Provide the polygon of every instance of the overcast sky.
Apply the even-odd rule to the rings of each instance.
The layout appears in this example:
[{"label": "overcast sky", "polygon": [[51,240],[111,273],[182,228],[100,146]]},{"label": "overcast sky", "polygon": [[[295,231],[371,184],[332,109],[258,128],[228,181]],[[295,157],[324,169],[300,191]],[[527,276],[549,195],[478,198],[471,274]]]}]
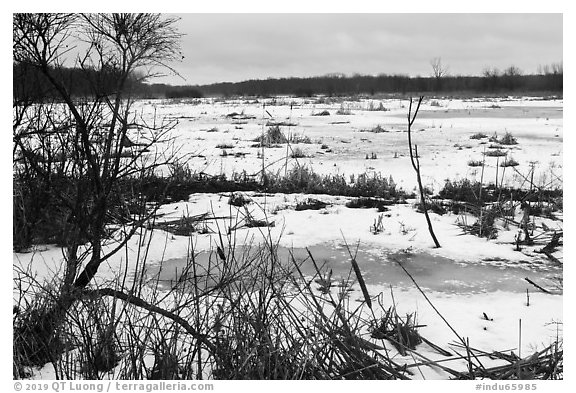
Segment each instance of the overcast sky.
[{"label": "overcast sky", "polygon": [[503,69],[511,65],[517,66],[525,73],[536,72],[538,65],[562,61],[562,14],[287,14],[180,14],[179,31],[185,35],[182,40],[184,60],[173,67],[186,79],[174,77],[158,79],[153,81],[177,84],[196,84],[296,76],[300,77],[324,75],[329,73],[362,74],[396,73],[427,76],[431,73],[430,59],[440,57],[452,75],[478,75],[488,66]]}]

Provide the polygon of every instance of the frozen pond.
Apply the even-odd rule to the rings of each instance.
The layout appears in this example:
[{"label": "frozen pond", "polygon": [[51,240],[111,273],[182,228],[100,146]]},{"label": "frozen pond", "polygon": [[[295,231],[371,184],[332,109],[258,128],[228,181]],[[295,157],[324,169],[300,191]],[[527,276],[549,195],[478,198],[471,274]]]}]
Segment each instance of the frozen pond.
[{"label": "frozen pond", "polygon": [[[419,119],[440,119],[463,118],[474,118],[478,119],[482,118],[515,119],[531,118],[538,119],[542,118],[549,119],[562,119],[563,115],[563,109],[556,107],[547,107],[541,106],[537,107],[519,106],[509,106],[501,107],[495,104],[493,108],[489,106],[476,108],[464,109],[427,110],[423,110],[418,113]],[[402,114],[396,114],[395,117],[402,117]]]},{"label": "frozen pond", "polygon": [[[453,294],[476,294],[500,291],[517,293],[535,289],[525,281],[526,276],[536,282],[542,282],[562,274],[562,267],[547,263],[496,261],[463,262],[429,254],[424,252],[412,253],[390,253],[385,250],[352,250],[356,255],[356,260],[367,284],[402,289],[414,288],[414,284],[398,264],[400,263],[414,278],[420,287],[430,291]],[[347,248],[330,244],[323,244],[308,247],[320,271],[325,274],[332,269],[332,279],[335,283],[349,277],[355,280]],[[154,276],[159,273],[160,280],[165,286],[179,279],[187,264],[186,257],[165,260],[161,270],[158,265],[147,268],[149,275]],[[302,248],[289,249],[281,246],[277,248],[279,260],[284,267],[292,268],[291,255],[300,263],[303,274],[312,277],[315,273],[315,269],[306,249]],[[213,264],[221,263],[216,253],[200,252],[194,257],[198,266],[207,266],[209,261]],[[234,255],[254,256],[258,251],[238,246]]]}]

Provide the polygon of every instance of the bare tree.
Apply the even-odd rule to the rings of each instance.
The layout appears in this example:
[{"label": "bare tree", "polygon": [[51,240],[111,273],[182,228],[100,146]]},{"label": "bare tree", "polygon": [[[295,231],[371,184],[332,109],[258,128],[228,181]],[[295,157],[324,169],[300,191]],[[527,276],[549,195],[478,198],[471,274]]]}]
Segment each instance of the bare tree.
[{"label": "bare tree", "polygon": [[497,67],[485,67],[482,72],[483,76],[487,78],[498,78],[500,75],[501,74]]},{"label": "bare tree", "polygon": [[505,85],[508,89],[513,90],[518,87],[519,83],[519,78],[522,74],[522,72],[517,66],[511,65],[504,70],[502,75]]},{"label": "bare tree", "polygon": [[540,64],[537,68],[537,74],[542,75],[548,75],[550,72],[550,66],[547,64],[543,64],[545,65]]},{"label": "bare tree", "polygon": [[563,62],[556,62],[549,64],[539,65],[537,70],[538,74],[544,76],[547,84],[551,89],[558,90],[562,90],[563,84]]},{"label": "bare tree", "polygon": [[[162,157],[161,142],[165,141],[175,122],[164,123],[158,127],[133,114],[132,88],[135,83],[159,74],[161,67],[169,67],[169,62],[180,59],[179,34],[175,29],[176,18],[167,18],[157,14],[13,14],[13,58],[15,67],[32,70],[50,92],[34,91],[34,87],[14,88],[13,113],[13,144],[15,191],[22,191],[17,201],[26,201],[29,196],[35,209],[43,209],[49,221],[60,221],[64,232],[61,239],[65,250],[65,267],[59,299],[35,322],[48,339],[65,313],[92,280],[103,263],[123,247],[147,216],[114,233],[117,245],[105,255],[103,245],[112,236],[107,226],[111,220],[130,220],[132,217],[121,210],[126,207],[126,197],[122,189],[125,179],[136,178],[168,162],[171,157]],[[82,96],[73,94],[73,87],[66,77],[66,64],[79,71],[86,90]],[[27,219],[27,204],[18,202],[18,212]],[[139,138],[138,150],[126,143],[129,137]],[[43,190],[43,199],[34,198],[36,190]],[[71,65],[69,56],[78,53]],[[155,150],[151,160],[146,151]]]},{"label": "bare tree", "polygon": [[552,63],[550,67],[551,69],[551,73],[555,75],[562,75],[563,73],[563,62],[555,62],[557,63]]},{"label": "bare tree", "polygon": [[483,77],[484,77],[483,81],[483,85],[486,90],[496,90],[501,73],[499,69],[495,67],[485,67],[482,72]]},{"label": "bare tree", "polygon": [[434,242],[436,248],[441,248],[440,244],[436,238],[428,212],[426,197],[422,183],[418,151],[417,145],[412,146],[411,133],[411,129],[419,110],[422,101],[424,97],[420,96],[414,113],[412,115],[413,99],[410,97],[410,104],[407,117],[408,123],[408,140],[411,163],[416,173],[419,189],[422,208],[424,212],[430,234]]},{"label": "bare tree", "polygon": [[435,57],[429,61],[432,68],[432,75],[435,80],[435,87],[437,91],[442,90],[442,82],[443,78],[447,76],[449,68],[446,65],[442,64],[442,61],[440,57]]},{"label": "bare tree", "polygon": [[507,76],[511,76],[514,77],[522,75],[522,72],[517,66],[511,65],[504,70],[503,75]]}]

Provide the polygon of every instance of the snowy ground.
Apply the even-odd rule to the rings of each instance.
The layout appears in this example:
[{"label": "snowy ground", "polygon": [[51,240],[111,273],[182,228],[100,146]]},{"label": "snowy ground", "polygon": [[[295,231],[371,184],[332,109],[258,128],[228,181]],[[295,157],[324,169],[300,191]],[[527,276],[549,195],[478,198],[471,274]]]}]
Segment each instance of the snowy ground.
[{"label": "snowy ground", "polygon": [[[389,212],[379,213],[374,209],[352,209],[345,206],[349,198],[324,195],[248,194],[253,202],[241,209],[228,204],[229,194],[192,194],[188,200],[165,205],[158,211],[164,221],[202,214],[221,218],[205,222],[205,233],[191,235],[194,252],[208,252],[216,247],[218,228],[225,234],[230,227],[238,226],[234,233],[237,245],[258,243],[267,238],[275,239],[283,249],[303,250],[306,246],[330,263],[336,275],[345,274],[350,267],[343,243],[359,249],[358,264],[366,276],[371,295],[383,294],[384,303],[391,304],[390,291],[392,287],[399,314],[417,311],[422,335],[446,349],[456,338],[391,258],[399,258],[405,268],[415,276],[435,306],[462,336],[469,337],[471,347],[483,350],[513,350],[518,353],[519,320],[522,320],[522,357],[552,343],[563,319],[562,291],[554,286],[554,279],[562,276],[562,264],[554,263],[530,247],[516,252],[512,243],[518,228],[500,228],[498,239],[490,240],[464,234],[456,224],[462,217],[452,214],[430,216],[442,248],[434,248],[423,215],[415,210],[413,203],[391,206]],[[416,184],[406,145],[406,126],[407,100],[360,100],[329,103],[316,100],[279,98],[265,102],[212,100],[184,103],[154,101],[138,103],[142,116],[149,119],[155,108],[158,117],[167,116],[180,121],[175,131],[181,154],[195,153],[190,167],[212,174],[242,172],[257,173],[262,164],[252,140],[266,130],[267,121],[286,121],[297,125],[282,127],[282,132],[308,136],[315,143],[298,145],[310,156],[299,161],[310,165],[319,173],[357,174],[373,171],[392,176],[402,189],[412,190]],[[504,183],[520,187],[530,169],[530,162],[536,161],[534,182],[541,185],[561,185],[563,148],[562,100],[515,99],[433,100],[424,102],[415,125],[414,142],[418,144],[425,184],[438,191],[446,179],[468,178],[480,180],[478,169],[467,166],[469,159],[481,160],[485,145],[468,137],[478,132],[500,136],[509,131],[519,143],[509,149],[509,154],[520,163],[516,171],[507,168]],[[141,236],[152,237],[148,258],[148,266],[178,266],[189,252],[190,238],[161,231],[142,229]],[[28,267],[42,278],[59,269],[62,259],[61,250],[53,246],[38,246],[34,253],[14,254],[14,266]],[[135,237],[129,244],[129,252],[115,255],[101,271],[101,279],[112,278],[142,246]],[[285,146],[265,150],[266,163],[278,162],[273,168],[281,169],[287,151]],[[324,210],[295,211],[295,204],[310,197],[329,203]],[[256,218],[274,222],[274,226],[262,228],[242,228],[242,218],[248,213]],[[536,219],[535,226],[562,230],[562,215],[559,220]],[[496,159],[488,157],[484,182],[493,181],[496,173]],[[553,290],[554,294],[544,294],[525,281],[524,276]],[[445,378],[445,374],[433,369],[422,369],[424,379]],[[374,235],[370,228],[381,213],[384,230]],[[254,118],[235,120],[225,116],[233,112]],[[390,132],[362,132],[378,125]],[[434,351],[423,348],[423,354],[436,358]],[[335,115],[339,109],[352,111],[347,115]],[[327,109],[331,116],[312,116]],[[387,111],[368,110],[379,107],[381,101]],[[378,158],[367,160],[365,156],[374,152]],[[220,144],[232,144],[232,148],[216,148]],[[329,146],[330,152],[320,148],[323,143]],[[562,250],[554,255],[562,261]],[[483,313],[487,314],[492,320],[483,320]],[[531,297],[528,307],[526,289]],[[235,158],[234,153],[246,153]]]},{"label": "snowy ground", "polygon": [[[151,121],[150,114],[156,113],[157,118],[165,117],[180,122],[173,134],[178,137],[179,154],[191,153],[198,156],[191,161],[191,168],[211,174],[242,172],[257,174],[263,164],[253,140],[266,131],[270,122],[294,124],[280,128],[285,134],[309,137],[313,143],[296,145],[309,157],[298,159],[299,163],[312,166],[317,173],[354,175],[376,172],[392,175],[397,184],[407,190],[412,190],[416,185],[408,154],[406,127],[406,118],[409,102],[405,100],[347,100],[278,98],[258,101],[252,100],[194,100],[175,103],[171,101],[152,101],[139,103],[142,115]],[[440,99],[424,100],[414,126],[413,144],[419,145],[424,185],[438,191],[447,179],[469,178],[480,180],[480,170],[466,165],[471,160],[482,160],[482,153],[491,143],[481,144],[482,140],[469,139],[471,135],[481,132],[489,136],[496,134],[501,138],[507,131],[517,138],[518,144],[504,150],[521,165],[515,168],[524,175],[530,171],[530,162],[536,161],[535,184],[546,184],[562,177],[563,137],[562,100],[543,100],[523,98],[507,99],[472,99],[468,100]],[[269,169],[280,169],[285,163],[286,147],[265,149],[264,160]],[[496,158],[487,157],[484,182],[494,182],[496,174]],[[517,185],[523,179],[509,167],[503,184]],[[387,131],[379,133],[367,132],[377,126]],[[313,116],[327,110],[330,116]],[[217,145],[232,145],[232,148],[220,149]],[[374,153],[378,159],[365,159]],[[386,111],[369,109],[379,109],[381,104]],[[320,149],[324,143],[329,149]],[[499,182],[503,171],[499,169]],[[226,115],[240,114],[234,118]],[[339,110],[349,114],[337,114]]]}]

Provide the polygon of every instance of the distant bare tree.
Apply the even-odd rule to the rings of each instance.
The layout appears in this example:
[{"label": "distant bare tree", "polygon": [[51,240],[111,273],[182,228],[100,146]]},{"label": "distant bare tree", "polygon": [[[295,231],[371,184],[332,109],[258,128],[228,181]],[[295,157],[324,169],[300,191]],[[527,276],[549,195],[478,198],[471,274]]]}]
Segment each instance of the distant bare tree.
[{"label": "distant bare tree", "polygon": [[495,78],[499,77],[501,73],[500,72],[498,68],[494,67],[485,67],[482,72],[482,75],[487,78]]},{"label": "distant bare tree", "polygon": [[449,74],[448,73],[449,68],[443,64],[440,57],[436,57],[430,60],[430,64],[432,68],[432,75],[435,79],[435,87],[439,92],[442,88],[442,79]]},{"label": "distant bare tree", "polygon": [[540,64],[537,68],[537,74],[542,75],[548,75],[550,72],[550,66],[547,64],[543,64],[545,65]]},{"label": "distant bare tree", "polygon": [[517,88],[519,84],[519,78],[522,74],[522,72],[516,65],[511,65],[504,70],[502,76],[504,80],[504,84],[508,89],[513,90]]},{"label": "distant bare tree", "polygon": [[495,67],[485,67],[482,72],[484,78],[483,85],[486,90],[494,90],[497,88],[499,79],[501,75],[501,73],[499,69]]},{"label": "distant bare tree", "polygon": [[547,64],[543,64],[545,65],[540,64],[537,69],[537,73],[541,75],[559,74],[563,74],[563,62],[554,62],[556,63]]},{"label": "distant bare tree", "polygon": [[538,74],[543,76],[546,78],[547,86],[553,89],[557,90],[561,90],[563,86],[563,62],[557,62],[549,64],[539,65],[537,71]]},{"label": "distant bare tree", "polygon": [[511,76],[514,77],[522,75],[522,71],[516,66],[515,65],[511,65],[504,70],[503,75],[507,76]]},{"label": "distant bare tree", "polygon": [[563,74],[563,62],[558,62],[556,63],[552,63],[550,69],[551,67],[551,73],[555,75],[559,75]]}]

